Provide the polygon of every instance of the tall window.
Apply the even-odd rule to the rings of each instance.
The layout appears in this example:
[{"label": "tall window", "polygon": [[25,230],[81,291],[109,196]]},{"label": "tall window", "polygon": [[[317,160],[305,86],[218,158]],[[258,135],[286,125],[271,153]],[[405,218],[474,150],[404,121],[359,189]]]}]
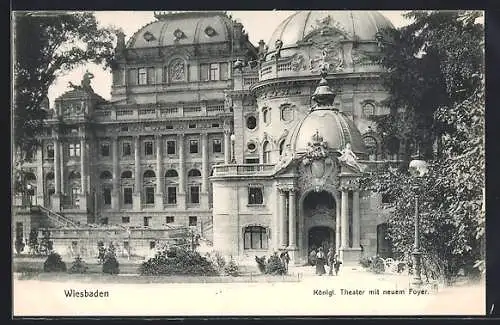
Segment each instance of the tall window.
[{"label": "tall window", "polygon": [[175,216],[166,216],[166,222],[167,224],[174,223],[175,218],[173,217]]},{"label": "tall window", "polygon": [[220,79],[220,75],[219,64],[217,63],[213,63],[215,64],[210,64],[210,80],[215,81]]},{"label": "tall window", "polygon": [[145,227],[149,227],[151,224],[152,217],[149,216],[145,216],[143,222],[144,220],[144,225]]},{"label": "tall window", "polygon": [[168,187],[167,188],[167,204],[176,204],[176,187],[170,186]]},{"label": "tall window", "polygon": [[144,144],[144,152],[145,156],[149,156],[153,155],[153,142],[151,141],[145,141]]},{"label": "tall window", "polygon": [[266,141],[263,146],[263,164],[270,163],[271,147],[268,141]]},{"label": "tall window", "polygon": [[199,196],[199,191],[200,189],[198,185],[194,185],[190,186],[190,203],[194,204],[198,204],[200,203]]},{"label": "tall window", "polygon": [[248,189],[248,204],[251,205],[259,205],[263,204],[263,187],[260,185],[250,185]]},{"label": "tall window", "polygon": [[141,85],[146,85],[147,83],[147,68],[141,68],[139,69],[138,70],[138,84]]},{"label": "tall window", "polygon": [[221,140],[219,139],[213,139],[213,152],[216,153],[221,153],[222,151],[222,147]]},{"label": "tall window", "polygon": [[280,156],[282,155],[284,150],[285,140],[282,140],[279,145],[279,152]]},{"label": "tall window", "polygon": [[244,229],[244,249],[268,249],[268,237],[267,232],[265,227],[259,226],[249,226]]},{"label": "tall window", "polygon": [[176,141],[174,140],[168,140],[167,143],[167,154],[172,155],[176,154]]},{"label": "tall window", "polygon": [[289,121],[293,119],[293,110],[290,104],[284,104],[281,109],[281,120],[285,121]]},{"label": "tall window", "polygon": [[47,156],[47,158],[52,158],[50,159],[54,158],[54,145],[52,144],[48,144],[46,148]]},{"label": "tall window", "polygon": [[103,188],[103,201],[104,205],[110,205],[111,203],[111,189],[107,187]]},{"label": "tall window", "polygon": [[227,80],[229,79],[228,70],[228,63],[220,63],[220,80]]},{"label": "tall window", "polygon": [[203,64],[201,65],[200,66],[200,80],[202,81],[206,81],[210,80],[209,77],[209,65],[207,64]]},{"label": "tall window", "polygon": [[374,115],[375,115],[375,108],[374,104],[370,103],[365,103],[367,104],[364,104],[362,109],[362,113],[364,117],[370,117]]},{"label": "tall window", "polygon": [[195,216],[189,216],[189,226],[196,226],[197,224],[197,217]]},{"label": "tall window", "polygon": [[109,143],[101,143],[100,148],[100,152],[102,157],[109,157],[110,153],[110,147]]},{"label": "tall window", "polygon": [[184,81],[186,72],[184,61],[181,59],[176,59],[171,62],[170,67],[169,73],[170,75],[170,81],[173,82],[177,82]]},{"label": "tall window", "polygon": [[268,109],[264,109],[263,112],[263,121],[265,124],[269,123],[269,113]]},{"label": "tall window", "polygon": [[145,190],[145,198],[146,204],[153,204],[155,203],[154,198],[154,187],[146,187]]},{"label": "tall window", "polygon": [[127,187],[123,189],[123,203],[126,204],[131,204],[133,203],[132,196],[132,189],[131,187]]},{"label": "tall window", "polygon": [[81,187],[76,187],[72,187],[71,192],[71,200],[72,206],[77,207],[79,207],[79,194],[81,193],[80,188]]},{"label": "tall window", "polygon": [[78,143],[70,143],[69,146],[69,156],[72,157],[80,157],[80,144]]},{"label": "tall window", "polygon": [[127,142],[124,142],[122,145],[122,156],[130,156],[132,153],[132,148],[131,143]]},{"label": "tall window", "polygon": [[190,140],[190,153],[198,153],[198,140]]}]

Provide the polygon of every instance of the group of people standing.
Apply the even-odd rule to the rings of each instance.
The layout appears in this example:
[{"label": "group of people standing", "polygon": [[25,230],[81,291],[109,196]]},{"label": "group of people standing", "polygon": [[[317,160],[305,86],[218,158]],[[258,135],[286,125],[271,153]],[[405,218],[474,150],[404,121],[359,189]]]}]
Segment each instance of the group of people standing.
[{"label": "group of people standing", "polygon": [[317,250],[314,249],[310,252],[309,259],[310,264],[316,267],[316,274],[320,276],[326,273],[325,265],[329,267],[328,275],[333,275],[334,270],[336,275],[338,275],[339,270],[342,263],[339,258],[338,255],[333,248],[330,248],[326,256],[323,249],[324,248],[320,246]]}]

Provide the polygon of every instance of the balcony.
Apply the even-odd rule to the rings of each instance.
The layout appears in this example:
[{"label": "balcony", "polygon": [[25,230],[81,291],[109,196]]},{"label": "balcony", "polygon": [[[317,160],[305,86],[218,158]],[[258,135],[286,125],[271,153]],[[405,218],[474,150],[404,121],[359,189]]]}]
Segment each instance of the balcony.
[{"label": "balcony", "polygon": [[265,176],[269,176],[274,174],[274,170],[275,166],[274,164],[243,164],[239,165],[217,165],[213,167],[213,176],[258,176],[256,175]]}]

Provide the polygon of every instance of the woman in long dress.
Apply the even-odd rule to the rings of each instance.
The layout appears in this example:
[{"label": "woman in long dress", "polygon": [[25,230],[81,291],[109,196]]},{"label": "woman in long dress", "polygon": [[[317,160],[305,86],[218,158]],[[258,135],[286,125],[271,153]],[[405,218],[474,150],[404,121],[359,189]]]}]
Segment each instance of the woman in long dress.
[{"label": "woman in long dress", "polygon": [[324,252],[322,247],[319,247],[318,251],[316,255],[316,274],[321,276],[322,275],[326,273],[325,266],[325,262],[326,260]]}]

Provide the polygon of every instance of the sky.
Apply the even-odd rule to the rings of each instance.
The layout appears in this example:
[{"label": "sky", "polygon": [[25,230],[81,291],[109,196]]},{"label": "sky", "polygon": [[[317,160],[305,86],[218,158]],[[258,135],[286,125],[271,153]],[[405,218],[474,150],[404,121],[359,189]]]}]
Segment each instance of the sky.
[{"label": "sky", "polygon": [[[267,42],[275,28],[285,19],[296,11],[228,11],[228,14],[232,15],[233,19],[237,19],[243,24],[245,31],[249,34],[249,39],[256,47],[260,39]],[[56,80],[50,88],[48,95],[51,107],[53,107],[54,99],[71,89],[67,86],[70,81],[75,84],[79,84],[83,75],[87,70],[95,75],[92,84],[94,91],[106,99],[110,100],[110,95],[112,79],[110,70],[106,71],[101,67],[94,64],[88,64],[80,67],[73,70],[62,73]],[[130,37],[143,26],[155,20],[153,11],[98,11],[95,15],[99,23],[103,26],[114,26],[122,29],[126,35],[125,39],[126,43]],[[410,22],[402,16],[405,11],[378,11],[392,22],[396,28],[406,25]]]}]

